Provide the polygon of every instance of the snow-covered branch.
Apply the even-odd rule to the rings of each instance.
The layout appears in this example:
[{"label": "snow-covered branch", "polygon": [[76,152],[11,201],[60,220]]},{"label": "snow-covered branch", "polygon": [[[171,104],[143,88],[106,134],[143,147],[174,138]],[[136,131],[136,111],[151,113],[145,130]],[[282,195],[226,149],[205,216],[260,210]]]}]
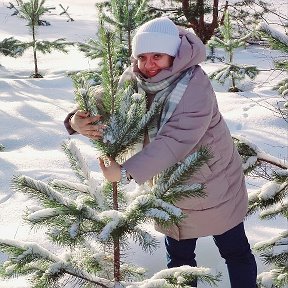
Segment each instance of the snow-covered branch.
[{"label": "snow-covered branch", "polygon": [[247,146],[247,148],[252,150],[254,154],[249,156],[247,163],[243,163],[243,167],[245,171],[251,165],[256,163],[256,160],[266,162],[276,166],[280,168],[287,169],[288,169],[288,161],[283,160],[269,154],[265,152],[259,148],[254,144],[251,142],[246,138],[240,135],[233,135],[234,138],[238,140],[242,143]]},{"label": "snow-covered branch", "polygon": [[288,36],[280,32],[279,30],[275,29],[266,23],[264,22],[260,22],[257,28],[257,29],[265,32],[272,37],[285,44],[288,45]]},{"label": "snow-covered branch", "polygon": [[[35,258],[48,260],[50,264],[48,268],[47,267],[44,273],[44,277],[47,277],[59,274],[67,273],[68,274],[84,280],[104,288],[111,288],[115,285],[111,281],[91,274],[86,271],[79,268],[75,268],[70,262],[57,256],[41,246],[34,242],[26,242],[14,240],[6,239],[0,239],[0,246],[4,246],[13,248],[18,249],[18,256],[14,257],[10,260],[6,261],[4,265],[7,275],[12,275],[13,273],[17,273],[18,264],[21,265],[25,265],[29,266],[35,270],[37,270],[37,266],[33,265],[33,262]],[[42,269],[39,266],[38,269]]]},{"label": "snow-covered branch", "polygon": [[171,288],[175,287],[175,283],[181,287],[186,284],[186,285],[194,279],[198,279],[199,282],[202,281],[208,282],[211,285],[216,285],[219,280],[221,275],[213,273],[209,268],[196,267],[186,266],[179,267],[161,270],[160,272],[156,273],[149,279],[145,280],[141,282],[136,282],[131,284],[126,287],[129,288]]}]

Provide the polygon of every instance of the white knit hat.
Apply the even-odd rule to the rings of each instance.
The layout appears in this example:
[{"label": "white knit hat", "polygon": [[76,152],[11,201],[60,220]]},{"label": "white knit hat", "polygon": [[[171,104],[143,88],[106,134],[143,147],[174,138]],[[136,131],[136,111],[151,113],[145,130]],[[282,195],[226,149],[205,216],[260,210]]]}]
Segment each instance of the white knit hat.
[{"label": "white knit hat", "polygon": [[163,53],[172,56],[176,56],[181,41],[179,37],[179,32],[177,27],[169,18],[165,17],[161,17],[149,21],[142,25],[138,30],[132,41],[132,56],[136,59],[138,55],[145,53]]}]

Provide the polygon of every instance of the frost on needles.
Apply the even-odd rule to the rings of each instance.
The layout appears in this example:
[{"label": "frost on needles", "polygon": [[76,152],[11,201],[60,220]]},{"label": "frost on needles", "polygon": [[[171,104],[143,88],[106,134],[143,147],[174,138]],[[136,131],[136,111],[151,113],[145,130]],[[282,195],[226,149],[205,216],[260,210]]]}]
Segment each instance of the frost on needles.
[{"label": "frost on needles", "polygon": [[[112,209],[111,184],[103,182],[102,174],[90,171],[74,142],[70,141],[64,145],[66,151],[79,182],[56,180],[47,183],[25,176],[16,176],[13,181],[15,190],[26,193],[37,200],[40,206],[28,208],[24,219],[34,227],[45,227],[47,237],[56,245],[67,247],[65,253],[59,256],[35,243],[27,243],[13,240],[1,239],[1,250],[13,256],[3,264],[1,271],[3,276],[10,277],[23,274],[29,274],[34,287],[56,287],[65,281],[81,283],[85,287],[96,284],[96,287],[114,287],[113,273],[107,273],[113,266],[113,255],[112,250],[115,237],[120,241],[123,253],[128,238],[132,238],[136,242],[145,250],[151,252],[157,247],[157,241],[150,233],[143,228],[143,224],[153,220],[164,225],[174,224],[181,220],[183,216],[181,210],[173,205],[174,201],[184,196],[201,196],[202,186],[197,184],[180,186],[184,190],[182,195],[180,189],[173,196],[173,187],[180,181],[184,181],[189,174],[210,157],[209,152],[205,149],[191,155],[182,163],[178,164],[159,175],[156,185],[152,188],[147,184],[138,187],[132,193],[122,186],[119,198],[119,210]],[[124,264],[121,259],[121,287],[175,287],[174,283],[178,283],[179,287],[185,287],[185,283],[196,277],[200,280],[216,283],[219,275],[214,275],[209,269],[185,267],[174,269],[169,269],[161,274],[156,274],[150,279],[134,283],[143,274],[144,270],[129,264]],[[112,275],[107,279],[106,275]]]},{"label": "frost on needles", "polygon": [[[185,266],[160,271],[147,280],[144,269],[132,263],[124,263],[124,256],[130,240],[136,242],[145,251],[152,253],[158,246],[158,241],[149,231],[146,224],[153,222],[166,226],[178,224],[184,216],[181,210],[174,205],[176,201],[184,197],[205,197],[205,190],[202,184],[186,184],[185,180],[195,172],[212,157],[208,148],[204,147],[155,177],[153,186],[149,183],[132,186],[106,182],[101,173],[91,170],[76,143],[72,140],[63,143],[63,149],[69,160],[71,168],[77,177],[77,182],[66,179],[55,179],[47,183],[24,175],[13,176],[12,187],[15,191],[26,194],[35,200],[35,206],[28,207],[23,218],[31,227],[44,228],[47,238],[55,249],[49,251],[38,243],[25,242],[7,239],[0,239],[0,250],[9,255],[8,260],[0,268],[1,277],[27,276],[33,288],[70,287],[124,287],[129,288],[138,287],[143,288],[156,287],[160,288],[185,287],[194,279],[215,286],[221,275],[213,273],[210,269]],[[102,61],[98,72],[90,73],[80,72],[72,75],[76,101],[80,108],[87,111],[92,115],[99,113],[103,116],[100,121],[108,127],[104,130],[103,141],[90,141],[100,154],[112,157],[120,163],[124,161],[128,153],[135,153],[135,145],[142,142],[144,130],[151,125],[161,106],[162,102],[154,102],[147,112],[145,95],[137,93],[134,82],[129,80],[118,87],[119,75],[119,60],[115,54],[124,37],[117,37],[117,29],[112,31],[104,27],[104,19],[100,13],[99,33],[101,45],[97,49]],[[120,6],[123,10],[131,11],[131,7],[145,9],[145,1],[132,3],[127,6],[127,1],[111,1],[113,8]],[[128,13],[125,17],[131,17],[127,21],[137,27],[132,18],[137,16]]]},{"label": "frost on needles", "polygon": [[[155,274],[151,279],[142,280],[144,276],[144,270],[120,259],[120,276],[119,281],[115,281],[111,268],[114,264],[114,256],[113,252],[115,240],[120,241],[121,255],[125,254],[128,239],[135,241],[147,252],[152,252],[157,246],[157,241],[153,235],[146,230],[144,224],[154,221],[162,225],[177,224],[183,217],[182,211],[172,204],[183,197],[192,196],[200,197],[205,196],[202,185],[198,184],[188,185],[178,183],[183,181],[211,157],[209,151],[204,148],[188,157],[182,162],[161,173],[157,178],[156,183],[152,188],[147,184],[136,186],[135,190],[131,192],[128,188],[117,185],[118,191],[118,210],[113,209],[113,201],[112,196],[113,186],[109,183],[105,183],[101,174],[90,170],[74,141],[68,141],[63,147],[79,182],[74,182],[67,180],[55,180],[47,183],[25,176],[16,176],[13,180],[13,188],[17,191],[28,194],[40,204],[36,207],[28,208],[24,218],[32,227],[45,227],[47,236],[52,243],[65,247],[65,253],[59,256],[35,243],[29,243],[0,239],[1,250],[11,255],[10,259],[4,263],[1,269],[2,276],[9,277],[16,275],[28,274],[34,287],[57,287],[65,282],[81,284],[85,287],[135,287],[176,287],[185,287],[193,279],[210,283],[216,283],[220,275],[214,275],[209,269],[185,267],[164,270],[165,272]],[[113,121],[114,129],[118,130],[117,126]]]},{"label": "frost on needles", "polygon": [[[112,269],[115,264],[115,243],[119,244],[119,255],[125,254],[128,238],[138,243],[144,251],[151,252],[157,248],[158,243],[154,236],[146,229],[144,224],[154,221],[162,225],[176,224],[183,219],[182,211],[173,204],[183,197],[204,197],[203,186],[197,183],[188,185],[183,182],[204,163],[212,157],[206,147],[189,156],[182,162],[164,171],[157,177],[153,188],[147,184],[138,187],[131,193],[127,187],[114,183],[105,183],[101,173],[90,171],[88,165],[74,141],[69,141],[63,144],[63,148],[78,179],[78,182],[56,179],[48,183],[25,176],[14,176],[13,185],[14,190],[28,194],[40,204],[36,207],[28,208],[24,218],[32,227],[45,227],[47,236],[54,245],[64,247],[65,254],[59,256],[35,243],[26,243],[4,239],[0,240],[1,250],[12,256],[3,265],[1,269],[2,276],[7,277],[18,275],[30,275],[33,287],[56,287],[66,282],[80,284],[86,287],[138,287],[175,287],[176,283],[180,287],[185,287],[191,280],[196,278],[200,281],[215,283],[219,280],[219,275],[214,275],[209,269],[185,267],[174,269],[168,269],[164,274],[156,274],[150,279],[144,280],[144,270],[130,263],[124,263],[122,258],[118,258],[119,264],[118,278],[115,282],[115,270]],[[102,153],[117,158],[120,162],[124,157],[128,149],[138,142],[144,129],[157,112],[160,104],[155,102],[149,111],[144,111],[145,97],[136,93],[129,85],[115,94],[117,98],[114,112],[105,121],[107,128],[104,133],[104,141],[92,141],[96,148]],[[115,209],[114,196],[115,188],[117,192],[117,209]]]}]

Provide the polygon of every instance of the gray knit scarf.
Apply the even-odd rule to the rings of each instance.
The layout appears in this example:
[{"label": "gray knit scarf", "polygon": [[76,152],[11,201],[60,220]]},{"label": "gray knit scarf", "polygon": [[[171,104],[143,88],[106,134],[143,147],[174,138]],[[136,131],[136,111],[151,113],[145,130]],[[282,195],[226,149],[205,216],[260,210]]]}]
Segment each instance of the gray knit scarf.
[{"label": "gray knit scarf", "polygon": [[155,96],[152,103],[159,100],[161,97],[162,101],[164,97],[163,105],[161,111],[161,116],[158,123],[153,123],[148,129],[148,133],[151,142],[160,131],[166,122],[168,121],[175,110],[183,95],[188,85],[193,73],[194,67],[192,67],[182,72],[171,76],[170,77],[156,83],[147,82],[145,78],[138,74],[136,78],[137,80],[138,92],[140,93],[144,91],[149,94],[155,94]]}]

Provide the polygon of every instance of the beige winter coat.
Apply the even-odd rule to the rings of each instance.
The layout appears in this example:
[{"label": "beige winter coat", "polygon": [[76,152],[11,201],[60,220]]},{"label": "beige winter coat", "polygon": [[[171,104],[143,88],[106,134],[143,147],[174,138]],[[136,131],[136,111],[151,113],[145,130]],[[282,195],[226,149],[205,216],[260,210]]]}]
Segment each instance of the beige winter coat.
[{"label": "beige winter coat", "polygon": [[[210,235],[218,235],[223,233],[242,222],[247,210],[247,193],[242,170],[240,157],[234,145],[226,123],[219,111],[216,98],[209,79],[205,73],[198,64],[205,59],[205,47],[199,39],[193,34],[184,30],[180,29],[180,34],[182,38],[180,49],[170,69],[164,70],[148,81],[157,82],[175,73],[196,65],[192,78],[180,102],[171,117],[154,140],[141,151],[126,161],[123,165],[139,185],[143,183],[167,168],[182,160],[188,155],[198,150],[200,146],[207,146],[212,150],[213,158],[194,175],[190,179],[191,183],[205,183],[206,198],[186,198],[176,203],[176,206],[182,209],[186,216],[179,226],[174,225],[167,230],[156,226],[157,230],[177,240],[182,239],[195,238]],[[137,66],[134,66],[134,74],[139,72]]]}]

